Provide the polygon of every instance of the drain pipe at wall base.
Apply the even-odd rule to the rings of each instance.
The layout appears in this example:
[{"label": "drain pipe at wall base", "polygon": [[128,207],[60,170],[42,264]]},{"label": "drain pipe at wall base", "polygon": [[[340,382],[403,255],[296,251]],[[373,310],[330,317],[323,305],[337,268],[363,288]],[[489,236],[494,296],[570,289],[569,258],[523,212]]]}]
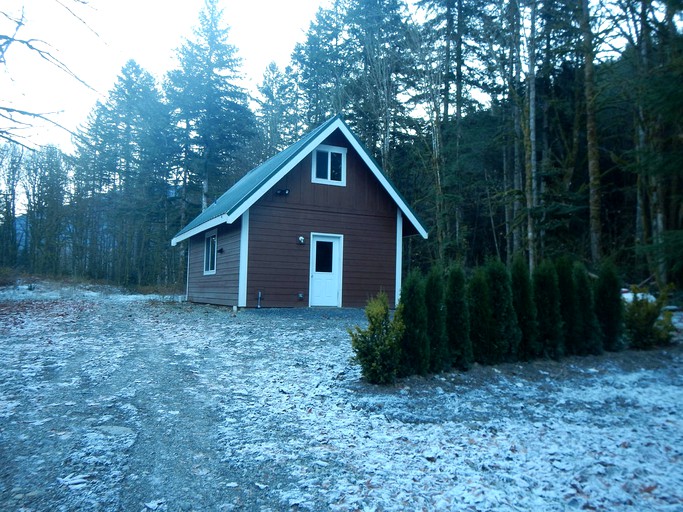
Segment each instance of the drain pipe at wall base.
[{"label": "drain pipe at wall base", "polygon": [[257,308],[261,308],[262,293],[260,289],[258,292],[257,301]]}]

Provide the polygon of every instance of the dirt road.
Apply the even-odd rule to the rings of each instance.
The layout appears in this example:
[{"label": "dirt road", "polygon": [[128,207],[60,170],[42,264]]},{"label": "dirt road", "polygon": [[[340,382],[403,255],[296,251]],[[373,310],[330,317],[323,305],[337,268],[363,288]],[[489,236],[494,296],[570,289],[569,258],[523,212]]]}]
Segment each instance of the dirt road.
[{"label": "dirt road", "polygon": [[404,381],[391,388],[364,385],[352,363],[347,327],[364,322],[362,310],[276,310],[240,311],[125,295],[111,290],[74,288],[0,293],[0,509],[5,510],[395,510],[424,508],[429,510],[630,509],[679,510],[683,507],[683,413],[683,352],[679,346],[644,354],[628,352],[608,356],[495,367]]}]

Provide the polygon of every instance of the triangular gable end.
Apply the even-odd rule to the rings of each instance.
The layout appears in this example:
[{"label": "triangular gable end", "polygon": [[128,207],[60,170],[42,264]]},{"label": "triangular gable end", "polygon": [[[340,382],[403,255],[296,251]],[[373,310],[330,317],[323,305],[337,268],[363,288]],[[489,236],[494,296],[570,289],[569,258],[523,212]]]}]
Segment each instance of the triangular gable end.
[{"label": "triangular gable end", "polygon": [[310,132],[296,143],[271,158],[247,174],[206,210],[178,233],[170,242],[174,246],[180,242],[223,223],[231,224],[241,217],[245,212],[336,130],[340,130],[406,217],[425,240],[429,234],[402,197],[381,171],[378,165],[365,148],[340,117],[337,115]]}]

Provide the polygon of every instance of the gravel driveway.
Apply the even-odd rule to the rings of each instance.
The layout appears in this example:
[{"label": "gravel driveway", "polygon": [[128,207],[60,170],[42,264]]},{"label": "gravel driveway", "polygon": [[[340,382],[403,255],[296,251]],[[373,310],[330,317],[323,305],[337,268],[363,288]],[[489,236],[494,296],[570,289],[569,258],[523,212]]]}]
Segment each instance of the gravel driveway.
[{"label": "gravel driveway", "polygon": [[259,310],[239,311],[125,294],[103,288],[39,286],[32,291],[25,288],[0,290],[0,509],[5,510],[417,510],[683,510],[683,352],[680,345],[647,353],[628,352],[603,356],[473,369],[472,371],[409,379],[387,388],[365,385],[353,365],[347,328],[365,321],[361,310]]}]

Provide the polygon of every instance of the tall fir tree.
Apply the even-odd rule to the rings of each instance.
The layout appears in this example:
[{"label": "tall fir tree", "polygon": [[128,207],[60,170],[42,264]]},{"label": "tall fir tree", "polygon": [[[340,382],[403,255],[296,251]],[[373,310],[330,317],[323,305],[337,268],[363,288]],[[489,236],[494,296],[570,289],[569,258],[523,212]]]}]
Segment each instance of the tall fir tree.
[{"label": "tall fir tree", "polygon": [[534,299],[532,283],[527,264],[523,257],[518,255],[513,261],[511,271],[511,285],[513,297],[513,304],[518,320],[521,333],[521,337],[518,354],[520,360],[527,361],[535,358],[541,355],[543,349],[538,342],[538,326],[536,305]]},{"label": "tall fir tree", "polygon": [[67,165],[65,156],[56,146],[47,146],[28,156],[23,163],[22,177],[26,196],[26,225],[25,230],[27,238],[24,253],[26,270],[43,275],[54,276],[62,274],[64,270],[65,242],[63,235],[66,225],[65,203],[68,175],[70,171]]},{"label": "tall fir tree", "polygon": [[419,271],[415,270],[409,273],[401,289],[401,310],[404,329],[401,344],[401,361],[399,371],[399,376],[403,377],[415,374],[426,375],[430,367],[430,341],[428,331],[428,317],[425,299],[425,279]]},{"label": "tall fir tree", "polygon": [[538,338],[545,356],[557,360],[563,357],[564,353],[563,324],[560,308],[560,291],[555,267],[551,261],[545,260],[536,267],[533,274],[534,294],[538,318]]},{"label": "tall fir tree", "polygon": [[70,206],[74,249],[74,273],[90,277],[106,278],[119,284],[132,285],[167,284],[176,279],[168,273],[173,267],[173,252],[160,250],[178,227],[168,196],[173,148],[169,115],[154,78],[133,61],[127,61],[105,102],[98,103],[82,131],[75,161],[74,184]]},{"label": "tall fir tree", "polygon": [[577,305],[577,328],[578,338],[577,355],[598,355],[602,353],[603,349],[603,338],[602,331],[597,318],[595,310],[595,302],[592,284],[585,266],[580,262],[575,262],[573,269],[574,282],[576,287]]},{"label": "tall fir tree", "polygon": [[500,260],[492,259],[485,265],[489,293],[491,298],[496,298],[492,308],[492,347],[491,354],[493,363],[517,361],[518,357],[518,352],[521,335],[516,314],[513,303],[509,271]]},{"label": "tall fir tree", "polygon": [[194,33],[194,38],[185,42],[178,51],[179,69],[169,72],[165,85],[166,96],[172,111],[172,121],[180,149],[177,161],[185,203],[198,199],[203,210],[252,167],[253,159],[246,150],[250,141],[255,135],[255,119],[248,106],[248,96],[239,84],[241,61],[237,54],[237,49],[228,41],[229,29],[224,25],[218,0],[205,0],[204,7],[199,16],[199,24]]},{"label": "tall fir tree", "polygon": [[470,336],[473,350],[474,360],[481,364],[495,364],[496,360],[495,351],[495,343],[493,329],[493,301],[490,293],[485,269],[479,266],[474,272],[467,285],[470,319]]},{"label": "tall fir tree", "polygon": [[452,266],[447,276],[445,296],[446,316],[446,327],[451,360],[455,367],[462,370],[468,370],[474,361],[470,331],[470,321],[469,304],[467,296],[467,286],[464,272],[461,265],[457,264]]},{"label": "tall fir tree", "polygon": [[559,257],[555,262],[555,264],[560,294],[560,309],[563,322],[563,332],[565,351],[565,355],[577,355],[581,350],[582,338],[582,330],[580,325],[578,297],[577,292],[576,283],[574,279],[574,263],[571,257],[567,256]]},{"label": "tall fir tree", "polygon": [[425,288],[425,301],[427,316],[427,330],[429,338],[430,354],[430,372],[435,373],[439,373],[445,369],[450,365],[448,349],[448,339],[446,329],[446,316],[444,288],[444,274],[441,265],[433,265],[426,277]]}]

